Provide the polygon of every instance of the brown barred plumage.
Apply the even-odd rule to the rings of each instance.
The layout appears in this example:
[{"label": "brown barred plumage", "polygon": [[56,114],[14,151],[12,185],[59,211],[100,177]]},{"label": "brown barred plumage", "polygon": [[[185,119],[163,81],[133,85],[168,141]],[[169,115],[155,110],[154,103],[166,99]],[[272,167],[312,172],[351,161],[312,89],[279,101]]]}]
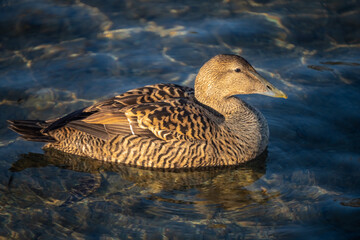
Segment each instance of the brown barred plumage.
[{"label": "brown barred plumage", "polygon": [[219,55],[206,62],[199,72],[195,84],[195,89],[172,84],[157,84],[134,89],[84,109],[79,110],[59,119],[44,121],[25,120],[17,121],[9,121],[9,128],[20,134],[25,140],[49,142],[43,148],[54,148],[69,153],[101,160],[151,168],[193,168],[202,167],[236,165],[255,158],[265,150],[268,142],[268,127],[265,119],[259,111],[234,96],[238,94],[258,93],[278,97],[287,97],[284,93],[274,87],[259,75],[245,59],[235,55]]}]

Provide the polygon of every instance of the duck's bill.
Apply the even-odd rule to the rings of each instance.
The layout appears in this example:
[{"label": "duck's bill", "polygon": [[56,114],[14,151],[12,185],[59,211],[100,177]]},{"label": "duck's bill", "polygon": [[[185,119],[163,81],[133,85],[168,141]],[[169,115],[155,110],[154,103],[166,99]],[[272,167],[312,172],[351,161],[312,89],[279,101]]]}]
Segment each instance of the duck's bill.
[{"label": "duck's bill", "polygon": [[270,88],[267,92],[261,93],[260,94],[272,97],[281,98],[287,99],[287,95],[282,91],[272,86],[272,87],[271,91]]},{"label": "duck's bill", "polygon": [[287,99],[287,95],[282,91],[278,89],[275,87],[260,75],[256,73],[256,78],[260,80],[264,86],[266,90],[263,92],[259,92],[259,94],[260,94],[272,97],[281,98]]}]

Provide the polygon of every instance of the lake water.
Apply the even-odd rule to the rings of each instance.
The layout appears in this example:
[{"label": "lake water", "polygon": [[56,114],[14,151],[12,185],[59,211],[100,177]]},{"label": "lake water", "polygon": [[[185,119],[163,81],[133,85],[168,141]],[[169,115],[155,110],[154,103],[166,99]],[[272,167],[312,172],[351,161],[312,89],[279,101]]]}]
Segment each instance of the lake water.
[{"label": "lake water", "polygon": [[[135,0],[113,1],[81,0],[1,0],[0,5],[0,239],[287,239],[360,239],[360,5],[358,1],[285,1],[281,0],[215,1],[157,1]],[[270,139],[267,156],[257,162],[231,169],[216,169],[204,171],[170,172],[154,171],[121,166],[114,166],[97,161],[67,156],[58,152],[43,152],[41,143],[23,141],[14,133],[7,129],[6,119],[45,119],[57,117],[132,88],[162,82],[193,86],[195,76],[199,68],[206,60],[219,53],[241,54],[267,79],[289,95],[287,100],[255,95],[241,97],[262,111],[269,123]]]}]

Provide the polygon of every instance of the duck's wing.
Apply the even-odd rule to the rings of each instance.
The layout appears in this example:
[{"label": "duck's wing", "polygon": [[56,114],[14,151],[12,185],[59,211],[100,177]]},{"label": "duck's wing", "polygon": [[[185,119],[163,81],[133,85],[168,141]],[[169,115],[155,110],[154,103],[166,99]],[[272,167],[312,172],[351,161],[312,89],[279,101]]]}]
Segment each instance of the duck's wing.
[{"label": "duck's wing", "polygon": [[208,109],[191,99],[179,98],[166,100],[153,104],[145,104],[133,107],[127,110],[126,113],[127,118],[130,119],[131,123],[135,122],[140,128],[150,130],[156,137],[166,141],[174,139],[190,141],[203,140],[210,140],[223,131],[220,125],[224,120],[222,116]]},{"label": "duck's wing", "polygon": [[119,109],[129,106],[138,104],[147,103],[152,103],[167,99],[176,98],[193,98],[194,94],[194,89],[187,87],[174,84],[154,84],[130,90],[124,93],[107,100],[103,101],[84,109],[84,112],[95,112],[100,110],[105,107],[111,107]]},{"label": "duck's wing", "polygon": [[136,134],[149,136],[153,136],[153,134],[150,130],[139,127],[135,124],[133,129],[130,128],[129,121],[132,121],[124,114],[131,108],[137,107],[143,104],[152,104],[163,100],[175,98],[193,99],[193,89],[173,84],[155,84],[131,90],[122,94],[83,109],[74,112],[61,118],[47,121],[48,126],[42,130],[42,133],[48,133],[66,126],[67,127],[71,127],[76,129],[93,135],[106,140],[118,134]]},{"label": "duck's wing", "polygon": [[119,111],[115,109],[102,109],[96,113],[82,120],[82,125],[88,126],[95,125],[103,125],[106,129],[108,134],[113,135],[131,135],[129,134],[144,136],[168,141],[173,139],[190,141],[203,140],[209,140],[223,130],[218,126],[222,119],[221,118],[197,103],[193,99],[181,98],[173,98],[160,101],[153,103],[145,103],[128,106]]}]

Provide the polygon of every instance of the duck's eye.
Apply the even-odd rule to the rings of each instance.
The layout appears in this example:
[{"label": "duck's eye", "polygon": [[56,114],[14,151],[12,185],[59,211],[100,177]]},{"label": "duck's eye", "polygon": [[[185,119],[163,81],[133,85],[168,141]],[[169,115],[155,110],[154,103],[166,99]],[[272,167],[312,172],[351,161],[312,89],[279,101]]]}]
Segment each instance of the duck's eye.
[{"label": "duck's eye", "polygon": [[236,68],[235,71],[236,72],[238,73],[242,71],[241,70],[240,68]]}]

